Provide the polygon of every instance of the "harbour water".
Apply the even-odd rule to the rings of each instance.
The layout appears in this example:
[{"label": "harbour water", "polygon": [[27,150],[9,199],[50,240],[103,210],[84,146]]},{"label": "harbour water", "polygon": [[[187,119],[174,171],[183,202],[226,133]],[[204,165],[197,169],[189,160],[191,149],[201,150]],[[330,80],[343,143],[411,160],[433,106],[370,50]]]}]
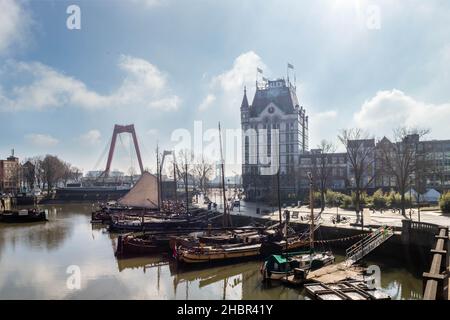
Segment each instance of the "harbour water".
[{"label": "harbour water", "polygon": [[[158,255],[140,258],[118,260],[114,255],[116,236],[109,233],[104,226],[90,225],[92,207],[88,205],[60,205],[44,207],[49,211],[47,223],[12,225],[0,223],[0,299],[306,299],[304,290],[275,285],[267,286],[262,283],[259,270],[261,261],[253,261],[230,265],[182,270],[176,265],[169,255]],[[394,299],[421,299],[422,282],[418,274],[405,266],[400,266],[393,260],[373,261],[369,259],[365,262],[380,266],[382,287]],[[79,281],[74,277],[80,274]]]}]

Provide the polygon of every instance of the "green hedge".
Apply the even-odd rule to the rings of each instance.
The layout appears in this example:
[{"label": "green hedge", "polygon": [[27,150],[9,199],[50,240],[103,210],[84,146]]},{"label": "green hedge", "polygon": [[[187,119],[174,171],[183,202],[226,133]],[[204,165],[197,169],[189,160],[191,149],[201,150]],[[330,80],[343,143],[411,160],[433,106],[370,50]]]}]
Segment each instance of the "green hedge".
[{"label": "green hedge", "polygon": [[450,213],[450,192],[446,192],[448,193],[443,194],[440,199],[439,203],[441,211],[445,213]]},{"label": "green hedge", "polygon": [[[401,202],[401,194],[392,190],[388,193],[383,193],[382,189],[378,189],[372,196],[368,196],[366,192],[362,192],[360,196],[360,208],[367,207],[372,208],[376,210],[385,209],[394,209],[400,208]],[[351,210],[355,209],[355,204],[356,196],[355,192],[351,192],[351,196],[341,193],[329,190],[327,190],[325,197],[326,202],[326,206],[331,207],[335,207],[337,202],[341,208]],[[320,193],[315,191],[314,195],[315,207],[320,206]],[[405,198],[406,202],[405,204],[407,208],[411,206],[411,197],[407,194]]]}]

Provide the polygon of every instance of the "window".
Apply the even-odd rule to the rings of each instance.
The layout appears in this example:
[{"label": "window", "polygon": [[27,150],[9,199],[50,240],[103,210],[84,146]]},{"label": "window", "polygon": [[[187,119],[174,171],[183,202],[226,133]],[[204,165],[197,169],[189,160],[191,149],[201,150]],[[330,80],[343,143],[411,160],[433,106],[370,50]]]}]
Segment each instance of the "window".
[{"label": "window", "polygon": [[310,165],[311,163],[311,158],[302,158],[301,160],[301,164],[304,165]]},{"label": "window", "polygon": [[249,138],[247,135],[245,138],[245,163],[248,164],[249,162]]}]

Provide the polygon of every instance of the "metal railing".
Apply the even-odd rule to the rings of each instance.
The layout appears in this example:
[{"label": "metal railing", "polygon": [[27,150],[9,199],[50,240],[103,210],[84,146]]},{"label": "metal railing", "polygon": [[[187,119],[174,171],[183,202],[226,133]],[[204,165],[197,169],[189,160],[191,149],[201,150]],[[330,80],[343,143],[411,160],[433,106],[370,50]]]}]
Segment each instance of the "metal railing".
[{"label": "metal railing", "polygon": [[391,237],[394,233],[393,228],[391,227],[381,227],[375,231],[364,238],[350,247],[346,251],[346,265],[350,266],[356,262],[361,259],[372,251]]}]

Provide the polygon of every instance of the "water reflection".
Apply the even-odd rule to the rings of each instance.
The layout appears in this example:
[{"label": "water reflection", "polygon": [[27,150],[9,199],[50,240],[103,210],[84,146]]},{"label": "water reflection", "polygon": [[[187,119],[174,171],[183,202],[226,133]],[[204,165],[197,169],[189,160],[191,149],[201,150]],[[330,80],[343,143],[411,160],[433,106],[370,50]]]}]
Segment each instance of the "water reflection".
[{"label": "water reflection", "polygon": [[[103,226],[90,224],[91,206],[57,206],[49,208],[49,222],[43,224],[23,225],[0,225],[0,299],[190,299],[305,299],[303,290],[288,288],[281,285],[263,286],[259,272],[260,262],[256,261],[237,264],[191,269],[181,268],[167,255],[158,255],[140,258],[126,259],[116,259],[114,253],[117,237],[109,234]],[[379,262],[382,272],[382,285],[394,299],[420,299],[421,280],[404,268],[383,266]],[[81,271],[81,288],[77,290],[68,290],[66,283],[68,276],[66,268],[71,265],[78,265]],[[367,261],[372,264],[377,262]]]}]

